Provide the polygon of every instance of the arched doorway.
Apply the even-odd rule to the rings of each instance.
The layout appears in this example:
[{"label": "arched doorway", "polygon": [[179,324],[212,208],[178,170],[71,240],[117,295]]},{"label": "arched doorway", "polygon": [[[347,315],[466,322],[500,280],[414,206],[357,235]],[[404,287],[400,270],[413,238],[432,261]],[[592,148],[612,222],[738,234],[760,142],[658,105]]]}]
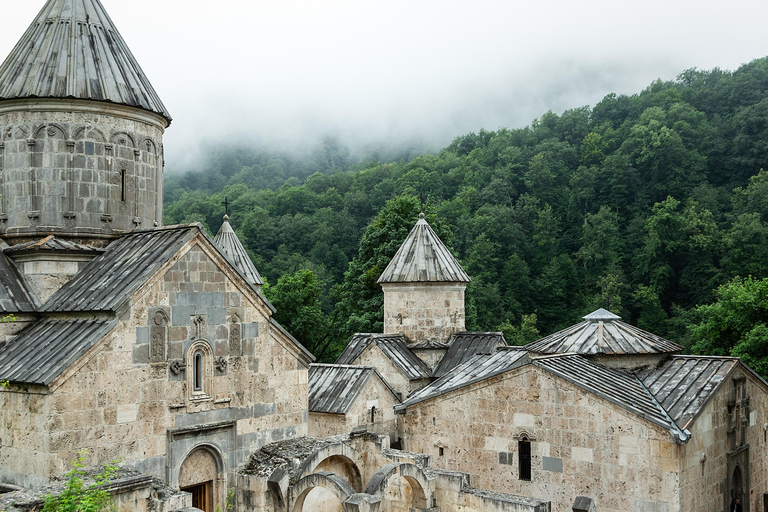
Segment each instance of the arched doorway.
[{"label": "arched doorway", "polygon": [[220,503],[220,495],[224,486],[223,478],[221,470],[222,466],[217,453],[210,448],[203,446],[192,450],[182,464],[179,473],[179,489],[192,494],[192,506],[207,512],[214,512],[216,504]]},{"label": "arched doorway", "polygon": [[745,498],[744,494],[743,477],[741,468],[738,464],[734,469],[731,478],[730,486],[731,492],[730,500],[732,504],[736,498],[739,498],[743,508],[744,506]]}]

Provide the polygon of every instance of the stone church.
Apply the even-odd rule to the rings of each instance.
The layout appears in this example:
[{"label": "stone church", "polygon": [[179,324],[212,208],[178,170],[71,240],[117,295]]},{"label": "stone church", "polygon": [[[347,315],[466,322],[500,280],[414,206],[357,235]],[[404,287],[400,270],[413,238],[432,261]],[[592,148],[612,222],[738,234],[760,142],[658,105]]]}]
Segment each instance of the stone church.
[{"label": "stone church", "polygon": [[463,295],[470,278],[422,215],[379,280],[384,294],[384,333],[356,333],[334,365],[313,364],[313,356],[271,317],[275,309],[261,293],[262,280],[226,218],[214,240],[198,225],[163,226],[163,135],[172,119],[98,0],[48,0],[0,69],[0,376],[0,511],[37,510],[42,494],[81,452],[90,467],[120,460],[123,471],[109,489],[119,510],[169,511],[192,506],[200,510],[277,511],[483,512],[488,511],[724,512],[738,496],[745,511],[767,510],[768,384],[737,358],[681,356],[683,347],[625,323],[609,311],[597,310],[578,324],[523,347],[509,347],[500,332],[466,332]]}]

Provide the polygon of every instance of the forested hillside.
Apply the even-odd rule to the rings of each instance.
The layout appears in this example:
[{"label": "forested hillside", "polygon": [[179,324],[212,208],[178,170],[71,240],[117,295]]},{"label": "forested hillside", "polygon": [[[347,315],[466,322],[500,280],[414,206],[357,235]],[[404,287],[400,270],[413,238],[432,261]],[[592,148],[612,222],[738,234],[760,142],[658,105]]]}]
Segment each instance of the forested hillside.
[{"label": "forested hillside", "polygon": [[549,111],[524,128],[472,133],[459,137],[440,152],[394,162],[352,161],[344,147],[332,141],[310,156],[290,157],[265,151],[220,148],[212,161],[217,167],[171,179],[166,189],[165,224],[200,221],[214,234],[221,223],[225,195],[230,202],[231,223],[269,284],[265,292],[278,308],[277,318],[322,359],[331,360],[353,331],[381,331],[382,299],[376,279],[417,218],[423,193],[428,219],[474,279],[468,289],[468,330],[504,330],[509,341],[520,343],[578,321],[582,315],[598,307],[607,307],[631,323],[679,342],[692,343],[688,326],[700,320],[694,307],[714,301],[717,287],[739,277],[768,278],[768,171],[768,121],[768,60],[758,59],[733,72],[688,70],[671,82],[658,81],[634,96],[608,94],[597,106],[575,108],[558,115]]}]

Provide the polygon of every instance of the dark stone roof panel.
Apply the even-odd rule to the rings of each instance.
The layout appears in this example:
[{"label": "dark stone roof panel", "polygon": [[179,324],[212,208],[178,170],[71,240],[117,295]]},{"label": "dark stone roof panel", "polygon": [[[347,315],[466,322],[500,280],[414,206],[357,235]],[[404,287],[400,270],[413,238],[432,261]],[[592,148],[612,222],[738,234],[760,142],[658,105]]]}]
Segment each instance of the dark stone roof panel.
[{"label": "dark stone roof panel", "polygon": [[408,348],[402,335],[390,334],[381,334],[359,333],[354,335],[345,349],[337,360],[335,364],[355,364],[357,359],[371,343],[375,343],[384,354],[403,374],[411,380],[417,380],[429,378],[431,373],[428,367]]},{"label": "dark stone roof panel", "polygon": [[18,336],[11,341],[0,344],[0,379],[12,382],[47,385],[83,354],[117,324],[116,320],[76,320],[72,321],[52,320],[41,320],[24,329]]},{"label": "dark stone roof panel", "polygon": [[491,354],[495,352],[498,347],[506,347],[507,344],[502,333],[498,332],[461,332],[452,335],[448,349],[433,372],[433,377],[439,378],[443,376],[454,368],[478,354]]},{"label": "dark stone roof panel", "polygon": [[526,364],[530,360],[527,352],[523,350],[507,349],[509,350],[500,350],[492,354],[477,354],[432,383],[410,395],[402,404],[394,406],[396,411],[403,411],[410,406],[445,394],[483,380],[490,378]]},{"label": "dark stone roof panel", "polygon": [[34,294],[31,290],[23,275],[12,261],[2,253],[0,253],[0,314],[31,312],[37,310],[37,300]]},{"label": "dark stone roof panel", "polygon": [[308,383],[308,403],[310,412],[337,414],[346,414],[375,371],[372,367],[337,365],[311,364],[309,368]]},{"label": "dark stone roof panel", "polygon": [[641,372],[638,376],[649,390],[664,407],[672,418],[683,428],[687,428],[698,415],[730,373],[739,363],[739,359],[730,357],[688,356],[675,356],[661,366]]},{"label": "dark stone roof panel", "polygon": [[201,231],[201,225],[193,224],[132,232],[123,236],[111,244],[104,253],[93,259],[76,275],[50,298],[42,307],[42,311],[48,312],[101,311],[116,311],[129,297],[140,286],[176,253],[192,236]]}]

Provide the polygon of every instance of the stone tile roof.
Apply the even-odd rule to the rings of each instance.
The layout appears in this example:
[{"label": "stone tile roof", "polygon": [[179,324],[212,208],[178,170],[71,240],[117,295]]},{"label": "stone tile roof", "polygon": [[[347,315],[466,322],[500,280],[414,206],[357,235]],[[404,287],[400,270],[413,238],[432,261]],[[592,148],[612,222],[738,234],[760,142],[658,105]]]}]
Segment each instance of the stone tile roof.
[{"label": "stone tile roof", "polygon": [[335,363],[352,365],[367,347],[373,342],[385,354],[402,373],[411,380],[418,380],[431,377],[431,373],[428,367],[408,348],[402,335],[392,334],[381,334],[359,333],[354,335],[345,349]]},{"label": "stone tile roof", "polygon": [[0,68],[0,100],[27,98],[68,98],[109,102],[143,109],[161,115],[170,123],[171,117],[110,18],[98,0],[48,0],[40,12]]},{"label": "stone tile roof", "polygon": [[4,251],[7,254],[14,254],[22,252],[35,251],[57,251],[66,252],[89,253],[101,253],[106,250],[86,245],[80,244],[67,240],[56,238],[52,235],[37,241],[32,241],[16,245],[9,248]]},{"label": "stone tile roof", "polygon": [[24,276],[7,256],[0,252],[0,314],[30,312],[35,311],[38,306],[37,299],[28,284]]},{"label": "stone tile roof", "polygon": [[596,364],[577,354],[560,354],[532,359],[533,364],[619,406],[667,429],[678,439],[685,443],[689,434],[682,432],[678,426],[659,402],[635,375],[625,371]]},{"label": "stone tile roof", "polygon": [[529,354],[523,350],[506,349],[497,351],[492,354],[476,354],[469,359],[435,381],[410,395],[403,403],[395,406],[395,410],[401,412],[410,406],[445,394],[483,380],[487,379],[523,365],[529,362]]},{"label": "stone tile roof", "polygon": [[308,385],[309,412],[337,414],[346,414],[354,403],[370,379],[375,376],[380,379],[392,394],[396,401],[398,397],[395,393],[373,367],[367,366],[362,366],[318,364],[313,364],[309,366]]},{"label": "stone tile roof", "polygon": [[43,319],[32,324],[11,341],[0,344],[0,380],[22,383],[48,385],[70,365],[81,356],[117,324],[117,319],[105,320],[82,319],[76,320],[59,320]]},{"label": "stone tile roof", "polygon": [[684,347],[656,335],[620,321],[619,317],[603,309],[600,309],[584,317],[585,321],[579,323],[526,345],[525,349],[539,354],[576,353],[587,355],[626,354],[653,354],[672,353],[681,351]]},{"label": "stone tile roof", "polygon": [[228,221],[229,216],[225,215],[224,220],[213,242],[219,247],[221,251],[241,273],[246,279],[250,283],[255,286],[259,286],[263,285],[263,281],[259,273]]},{"label": "stone tile roof", "polygon": [[688,428],[739,362],[739,358],[706,356],[674,356],[660,366],[640,372],[637,376],[663,406],[668,413],[681,428]]},{"label": "stone tile roof", "polygon": [[433,373],[433,377],[439,378],[443,376],[454,368],[468,360],[475,355],[480,354],[491,354],[495,352],[498,347],[506,347],[508,345],[502,333],[498,332],[459,332],[451,336],[448,349],[439,362]]},{"label": "stone tile roof", "polygon": [[200,224],[191,224],[131,232],[121,237],[110,245],[105,252],[92,260],[77,274],[51,297],[42,307],[41,312],[117,311],[139,287],[177,252],[185,243],[202,230]]},{"label": "stone tile roof", "polygon": [[470,279],[462,267],[428,224],[422,212],[418,221],[407,237],[378,280],[378,283],[417,282],[442,282],[469,283]]}]

